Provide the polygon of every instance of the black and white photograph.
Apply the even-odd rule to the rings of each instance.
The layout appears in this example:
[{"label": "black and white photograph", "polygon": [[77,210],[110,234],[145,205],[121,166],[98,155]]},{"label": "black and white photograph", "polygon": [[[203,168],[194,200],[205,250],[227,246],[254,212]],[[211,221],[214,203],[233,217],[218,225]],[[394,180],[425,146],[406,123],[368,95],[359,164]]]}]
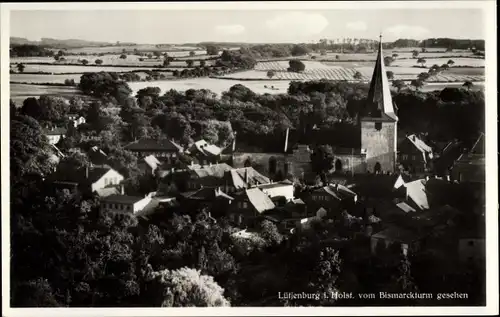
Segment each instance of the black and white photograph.
[{"label": "black and white photograph", "polygon": [[3,316],[70,316],[73,310],[109,316],[172,315],[244,315],[255,314],[294,315],[307,313],[323,315],[459,314],[498,314],[498,188],[497,171],[496,2],[488,1],[255,2],[117,3],[12,3],[1,5],[2,40],[2,290]]}]

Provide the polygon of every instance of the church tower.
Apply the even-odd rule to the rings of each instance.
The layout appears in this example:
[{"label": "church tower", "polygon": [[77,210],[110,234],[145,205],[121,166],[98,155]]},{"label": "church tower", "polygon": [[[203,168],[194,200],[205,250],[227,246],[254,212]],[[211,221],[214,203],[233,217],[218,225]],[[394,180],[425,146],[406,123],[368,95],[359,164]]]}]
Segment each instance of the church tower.
[{"label": "church tower", "polygon": [[363,115],[360,120],[361,132],[361,147],[366,153],[366,167],[369,172],[395,172],[397,145],[397,123],[398,119],[395,113],[390,90],[389,83],[386,73],[382,48],[382,35],[380,39],[377,58],[372,77],[369,90],[367,103],[365,107]]}]

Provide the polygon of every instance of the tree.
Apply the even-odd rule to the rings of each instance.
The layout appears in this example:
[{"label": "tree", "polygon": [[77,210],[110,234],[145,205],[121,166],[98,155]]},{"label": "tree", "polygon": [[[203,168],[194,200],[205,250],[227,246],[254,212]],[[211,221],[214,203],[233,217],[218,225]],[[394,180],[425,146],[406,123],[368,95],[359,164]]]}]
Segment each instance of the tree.
[{"label": "tree", "polygon": [[393,60],[396,60],[399,55],[397,53],[393,53],[392,56]]},{"label": "tree", "polygon": [[84,65],[88,65],[89,61],[86,59],[84,59],[80,62]]},{"label": "tree", "polygon": [[208,55],[219,55],[219,48],[217,46],[213,45],[208,45],[206,46],[207,54]]},{"label": "tree", "polygon": [[214,281],[213,277],[206,275],[202,275],[200,271],[186,267],[176,270],[165,270],[151,273],[148,290],[150,293],[149,299],[151,306],[170,307],[224,307],[231,306],[229,302],[224,296],[224,290]]},{"label": "tree", "polygon": [[454,61],[450,59],[449,61],[448,59],[447,65],[451,66],[450,67],[454,65],[456,63]]},{"label": "tree", "polygon": [[54,55],[54,60],[57,61],[59,60],[59,55]]},{"label": "tree", "polygon": [[101,65],[103,62],[104,61],[100,59],[96,59],[95,62],[96,65]]},{"label": "tree", "polygon": [[156,58],[158,58],[162,55],[160,51],[154,51],[153,53]]},{"label": "tree", "polygon": [[194,61],[192,60],[186,60],[186,63],[188,67],[193,67]]},{"label": "tree", "polygon": [[305,64],[301,61],[297,59],[293,59],[289,61],[289,66],[288,70],[294,72],[301,72],[305,70]]},{"label": "tree", "polygon": [[411,86],[415,87],[416,90],[419,90],[422,86],[423,88],[424,82],[418,79],[414,80],[412,80],[410,84]]},{"label": "tree", "polygon": [[362,74],[358,71],[356,71],[353,76],[354,79],[359,80],[363,78]]},{"label": "tree", "polygon": [[389,56],[385,56],[384,59],[384,65],[386,66],[390,66],[394,60],[393,57]]},{"label": "tree", "polygon": [[422,81],[423,82],[427,80],[428,78],[429,80],[430,74],[428,73],[423,72],[421,73],[417,76],[418,80]]},{"label": "tree", "polygon": [[260,235],[264,240],[265,241],[267,246],[276,246],[280,244],[282,242],[283,238],[281,234],[279,232],[275,224],[268,220],[263,220],[263,221],[259,223],[259,227]]},{"label": "tree", "polygon": [[473,83],[470,81],[465,81],[463,85],[462,86],[467,88],[467,90],[471,90],[469,89],[473,87]]},{"label": "tree", "polygon": [[271,79],[275,76],[275,72],[273,70],[269,70],[267,73],[267,77]]},{"label": "tree", "polygon": [[205,67],[206,65],[206,61],[205,60],[201,60],[199,61],[200,67]]},{"label": "tree", "polygon": [[26,282],[22,282],[17,285],[14,285],[13,289],[14,289],[12,297],[13,300],[12,305],[14,307],[60,307],[62,306],[57,300],[54,294],[52,287],[47,279],[42,278],[38,278]]},{"label": "tree", "polygon": [[403,87],[404,89],[405,85],[404,81],[400,80],[393,80],[392,82],[392,86],[396,87],[399,93]]},{"label": "tree", "polygon": [[16,66],[18,70],[20,73],[24,72],[25,66],[24,64],[20,63],[19,62]]},{"label": "tree", "polygon": [[51,171],[51,167],[48,161],[49,153],[49,145],[39,123],[33,118],[29,116],[17,116],[10,121],[10,172],[12,184],[22,179],[27,174],[46,175]]},{"label": "tree", "polygon": [[419,56],[419,52],[417,50],[413,50],[412,52],[412,56],[413,58],[417,58]]},{"label": "tree", "polygon": [[310,52],[309,48],[305,45],[294,45],[291,50],[291,55],[294,56],[301,56],[306,55]]},{"label": "tree", "polygon": [[119,58],[122,59],[126,59],[127,57],[127,55],[125,54],[121,54]]},{"label": "tree", "polygon": [[451,67],[447,64],[443,64],[441,67],[442,70],[447,70]]},{"label": "tree", "polygon": [[417,61],[417,63],[422,65],[423,68],[424,66],[426,62],[427,61],[423,58],[419,58]]},{"label": "tree", "polygon": [[190,56],[192,57],[196,55],[194,51],[190,51],[189,53],[189,57]]},{"label": "tree", "polygon": [[322,175],[322,181],[325,182],[324,175],[333,168],[333,162],[334,156],[332,147],[328,145],[319,145],[314,151],[311,155],[311,166],[313,171],[317,174]]},{"label": "tree", "polygon": [[395,79],[394,78],[394,73],[391,71],[386,71],[386,75],[388,79],[389,80]]}]

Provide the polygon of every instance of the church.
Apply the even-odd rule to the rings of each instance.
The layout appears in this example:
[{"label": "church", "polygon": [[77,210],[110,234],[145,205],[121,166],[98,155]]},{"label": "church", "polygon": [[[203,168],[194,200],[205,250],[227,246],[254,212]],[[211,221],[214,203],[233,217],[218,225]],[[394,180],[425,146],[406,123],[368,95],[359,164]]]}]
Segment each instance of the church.
[{"label": "church", "polygon": [[[368,96],[363,115],[359,119],[358,126],[362,145],[358,148],[334,148],[334,167],[336,172],[343,172],[355,174],[362,173],[394,173],[396,169],[397,149],[397,125],[398,119],[395,112],[390,90],[389,82],[386,74],[381,37],[380,39],[377,57],[370,85]],[[233,142],[232,146],[224,151],[225,155],[229,156],[229,160],[232,166],[237,167],[252,166],[272,178],[280,175],[285,177],[289,175],[296,177],[303,178],[305,174],[311,173],[311,150],[308,145],[298,144],[292,147],[289,146],[289,131],[287,129],[282,150],[274,152],[254,152],[237,148],[237,137]]]}]

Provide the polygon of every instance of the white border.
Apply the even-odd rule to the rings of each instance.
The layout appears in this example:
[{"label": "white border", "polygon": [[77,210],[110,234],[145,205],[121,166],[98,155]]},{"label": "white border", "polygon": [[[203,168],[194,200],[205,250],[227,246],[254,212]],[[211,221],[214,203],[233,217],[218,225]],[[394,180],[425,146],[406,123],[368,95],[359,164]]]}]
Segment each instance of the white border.
[{"label": "white border", "polygon": [[[273,315],[277,316],[290,315],[401,315],[495,315],[499,313],[498,298],[498,209],[497,144],[496,140],[497,132],[497,84],[496,73],[497,67],[496,44],[496,1],[483,1],[370,1],[346,2],[321,1],[287,2],[221,2],[161,3],[19,3],[1,4],[0,20],[1,26],[1,86],[1,146],[2,160],[1,164],[2,194],[2,316],[10,316],[149,316],[174,315],[178,316],[201,315],[239,316],[258,315]],[[372,9],[441,9],[474,8],[484,10],[484,24],[486,31],[486,79],[485,88],[486,110],[486,188],[486,225],[487,307],[389,307],[279,308],[142,308],[117,308],[99,309],[95,308],[75,309],[51,309],[47,308],[25,309],[9,309],[10,303],[9,281],[10,277],[10,231],[9,208],[10,193],[9,186],[9,112],[9,11],[14,10],[307,10],[352,9]]]}]

